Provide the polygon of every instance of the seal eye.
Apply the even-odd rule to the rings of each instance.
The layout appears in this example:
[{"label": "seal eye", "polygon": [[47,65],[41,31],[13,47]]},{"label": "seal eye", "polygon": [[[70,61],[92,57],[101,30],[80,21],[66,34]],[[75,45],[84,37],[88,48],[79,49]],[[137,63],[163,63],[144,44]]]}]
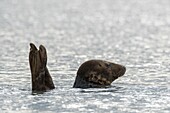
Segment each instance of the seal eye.
[{"label": "seal eye", "polygon": [[99,63],[99,67],[102,67],[101,63],[100,65]]}]

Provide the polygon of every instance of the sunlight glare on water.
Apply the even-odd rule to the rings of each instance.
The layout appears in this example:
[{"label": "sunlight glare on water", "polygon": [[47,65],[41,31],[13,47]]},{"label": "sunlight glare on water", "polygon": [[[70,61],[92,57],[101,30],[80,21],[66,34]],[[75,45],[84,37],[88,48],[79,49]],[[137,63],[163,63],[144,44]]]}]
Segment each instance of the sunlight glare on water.
[{"label": "sunlight glare on water", "polygon": [[[108,0],[102,1],[94,0],[90,1],[84,0],[49,0],[26,0],[22,1],[18,0],[0,0],[0,42],[1,46],[0,53],[0,113],[35,113],[39,112],[44,113],[101,113],[170,113],[170,71],[169,67],[170,63],[170,13],[169,0],[144,0],[140,1],[132,0]],[[115,62],[126,66],[127,71],[124,76],[113,82],[111,88],[91,89],[80,89],[72,88],[78,67],[85,61],[91,59],[100,59]],[[38,47],[41,43],[47,48],[48,56],[48,67],[54,81],[56,89],[40,94],[32,94],[31,89],[31,78],[28,60],[30,42],[35,43]]]}]

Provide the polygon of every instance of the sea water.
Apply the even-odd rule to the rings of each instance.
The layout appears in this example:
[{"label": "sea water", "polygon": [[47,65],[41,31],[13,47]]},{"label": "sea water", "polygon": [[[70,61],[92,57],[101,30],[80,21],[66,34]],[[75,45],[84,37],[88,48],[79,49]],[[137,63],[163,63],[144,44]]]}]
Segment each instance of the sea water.
[{"label": "sea water", "polygon": [[[87,113],[170,113],[170,37],[170,0],[87,0],[11,0],[1,0],[0,3],[0,112],[3,113]],[[84,89],[72,88],[76,76],[76,72],[79,66],[84,62],[91,59],[101,59],[125,65],[127,70],[124,76],[114,81],[110,88],[88,89]],[[32,94],[31,87],[31,78],[28,55],[29,55],[29,42],[35,43],[37,47],[42,44],[46,47],[48,54],[48,61],[47,65],[53,79],[56,89],[40,94]]]}]

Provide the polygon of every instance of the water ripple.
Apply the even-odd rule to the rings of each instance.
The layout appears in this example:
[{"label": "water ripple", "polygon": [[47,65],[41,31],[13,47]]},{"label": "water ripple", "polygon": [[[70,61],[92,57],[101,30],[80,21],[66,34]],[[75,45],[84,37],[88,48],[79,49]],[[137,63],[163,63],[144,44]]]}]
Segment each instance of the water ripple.
[{"label": "water ripple", "polygon": [[[38,112],[47,113],[78,113],[82,112],[93,113],[101,113],[105,112],[114,113],[139,113],[143,112],[160,113],[169,113],[170,109],[170,90],[169,85],[170,78],[168,74],[170,71],[169,66],[170,42],[169,38],[170,34],[169,28],[170,22],[170,14],[169,1],[149,0],[138,1],[132,0],[127,1],[123,0],[115,1],[111,0],[101,1],[95,0],[91,1],[79,0],[74,0],[71,2],[67,0],[60,1],[58,0],[45,1],[37,0],[20,1],[16,0],[0,0],[0,42],[1,46],[0,55],[0,112],[17,113],[34,113]],[[112,83],[111,87],[98,89],[82,89],[72,88],[78,67],[85,61],[91,59],[102,59],[120,63],[126,66],[127,70],[125,75]],[[32,93],[31,88],[31,78],[28,60],[29,46],[29,42],[34,42],[37,46],[41,44],[46,46],[48,53],[48,67],[54,81],[56,89],[42,93]]]}]

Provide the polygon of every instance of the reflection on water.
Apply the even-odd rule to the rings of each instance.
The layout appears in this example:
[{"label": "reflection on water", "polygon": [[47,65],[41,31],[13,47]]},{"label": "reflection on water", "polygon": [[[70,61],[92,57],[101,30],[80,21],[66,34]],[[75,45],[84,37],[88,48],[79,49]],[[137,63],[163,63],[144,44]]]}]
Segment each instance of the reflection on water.
[{"label": "reflection on water", "polygon": [[[22,1],[14,0],[0,0],[0,42],[1,46],[0,53],[0,112],[23,113],[33,113],[37,112],[48,113],[67,113],[93,112],[104,113],[102,112],[133,113],[149,112],[156,113],[169,113],[170,109],[170,79],[169,75],[170,55],[170,13],[169,0],[160,1],[158,0],[145,0],[141,1],[131,0],[111,0],[101,1],[95,0],[91,1],[81,0],[74,0],[71,2],[68,0],[55,0],[47,1],[35,0],[37,1],[29,0]],[[80,64],[89,59],[102,59],[120,63],[126,66],[127,70],[126,75],[113,82],[111,87],[98,89],[80,89],[72,88],[77,70]],[[30,42],[34,42],[37,46],[41,44],[46,46],[48,53],[48,67],[53,78],[56,89],[41,94],[32,94],[31,89],[31,79],[28,61],[29,45]]]},{"label": "reflection on water", "polygon": [[112,87],[100,88],[91,88],[83,89],[79,92],[84,93],[102,93],[107,92],[108,93],[113,92],[114,93],[119,91],[123,88],[122,87],[110,86]]}]

